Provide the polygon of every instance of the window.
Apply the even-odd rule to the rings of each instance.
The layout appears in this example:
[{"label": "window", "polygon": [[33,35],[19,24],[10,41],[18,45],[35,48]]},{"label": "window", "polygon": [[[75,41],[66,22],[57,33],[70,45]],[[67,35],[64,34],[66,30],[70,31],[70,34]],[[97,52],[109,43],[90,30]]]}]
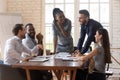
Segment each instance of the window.
[{"label": "window", "polygon": [[45,27],[45,30],[46,34],[45,38],[46,38],[45,42],[46,44],[46,48],[51,50],[52,52],[53,48],[53,37],[52,28],[53,16],[52,14],[53,8],[57,7],[64,11],[65,16],[72,21],[72,34],[74,41],[74,45],[76,45],[78,41],[80,29],[79,24],[77,17],[79,15],[78,13],[80,9],[87,9],[90,13],[90,18],[94,19],[100,22],[100,24],[101,22],[103,26],[109,30],[109,0],[45,0],[45,25],[44,23]]},{"label": "window", "polygon": [[[46,37],[45,35],[46,39],[46,49],[50,49],[52,52],[53,48],[53,34],[52,29],[53,15],[52,16],[53,8],[56,7],[57,7],[64,11],[65,16],[71,20],[72,22],[72,27],[74,23],[74,0],[45,0],[45,27]],[[73,28],[72,31],[73,33]],[[70,9],[72,10],[69,10]]]},{"label": "window", "polygon": [[79,9],[87,9],[90,13],[90,17],[100,22],[100,24],[101,22],[103,26],[109,30],[109,0],[79,0]]}]

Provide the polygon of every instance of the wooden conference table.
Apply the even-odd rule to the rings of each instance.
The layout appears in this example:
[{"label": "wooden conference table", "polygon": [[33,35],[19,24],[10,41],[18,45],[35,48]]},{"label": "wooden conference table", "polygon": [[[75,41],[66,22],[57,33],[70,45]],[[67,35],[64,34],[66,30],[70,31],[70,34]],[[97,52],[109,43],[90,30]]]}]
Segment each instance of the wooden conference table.
[{"label": "wooden conference table", "polygon": [[12,67],[15,68],[21,68],[26,70],[27,78],[27,80],[31,80],[30,74],[29,70],[52,70],[55,74],[58,80],[61,80],[61,76],[63,74],[59,72],[63,72],[63,70],[66,70],[73,71],[73,74],[71,76],[71,80],[75,80],[76,73],[77,69],[81,67],[83,63],[82,61],[78,61],[66,60],[58,59],[52,58],[54,59],[50,59],[46,61],[28,61],[20,63],[13,64]]}]

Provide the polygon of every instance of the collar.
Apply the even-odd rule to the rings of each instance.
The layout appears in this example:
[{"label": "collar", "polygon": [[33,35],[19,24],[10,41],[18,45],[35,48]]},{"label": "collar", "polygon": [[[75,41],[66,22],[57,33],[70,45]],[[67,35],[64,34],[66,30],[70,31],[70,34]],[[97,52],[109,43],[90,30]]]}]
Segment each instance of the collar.
[{"label": "collar", "polygon": [[22,40],[17,36],[15,36],[16,39],[21,43],[22,43]]}]

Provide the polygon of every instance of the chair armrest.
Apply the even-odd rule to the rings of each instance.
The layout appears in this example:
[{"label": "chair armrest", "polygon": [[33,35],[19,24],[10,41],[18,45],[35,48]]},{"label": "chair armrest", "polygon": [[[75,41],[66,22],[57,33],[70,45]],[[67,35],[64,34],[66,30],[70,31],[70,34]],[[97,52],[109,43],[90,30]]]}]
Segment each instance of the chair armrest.
[{"label": "chair armrest", "polygon": [[105,74],[108,75],[113,75],[113,72],[111,71],[105,71]]}]

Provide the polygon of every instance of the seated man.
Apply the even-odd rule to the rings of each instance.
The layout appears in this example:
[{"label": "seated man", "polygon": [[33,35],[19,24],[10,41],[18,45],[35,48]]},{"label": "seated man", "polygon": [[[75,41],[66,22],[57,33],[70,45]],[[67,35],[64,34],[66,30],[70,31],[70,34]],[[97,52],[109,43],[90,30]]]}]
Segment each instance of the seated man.
[{"label": "seated man", "polygon": [[[33,25],[34,24],[29,23],[25,26],[26,32],[25,37],[22,41],[23,45],[30,49],[34,49],[34,48],[37,44],[41,44],[42,46],[42,43],[43,35],[40,33],[37,34],[36,37],[38,41],[35,40],[35,33],[36,35],[35,29]],[[41,49],[39,49],[37,53],[37,55],[43,55],[43,50]]]},{"label": "seated man", "polygon": [[[21,61],[25,60],[25,59],[21,57],[22,52],[25,52],[30,55],[33,53],[37,53],[35,52],[39,50],[38,49],[42,48],[42,45],[39,44],[34,47],[33,49],[29,49],[25,47],[22,43],[22,40],[25,36],[26,31],[25,30],[23,27],[23,24],[16,24],[13,29],[12,31],[14,35],[12,38],[8,39],[5,45],[4,56],[4,63],[7,64],[11,65],[12,64],[19,63]],[[31,75],[31,80],[51,80],[52,76],[50,76],[50,74],[46,71],[32,70],[30,71]],[[24,78],[26,78],[25,70],[19,69],[18,69],[23,77]]]}]

